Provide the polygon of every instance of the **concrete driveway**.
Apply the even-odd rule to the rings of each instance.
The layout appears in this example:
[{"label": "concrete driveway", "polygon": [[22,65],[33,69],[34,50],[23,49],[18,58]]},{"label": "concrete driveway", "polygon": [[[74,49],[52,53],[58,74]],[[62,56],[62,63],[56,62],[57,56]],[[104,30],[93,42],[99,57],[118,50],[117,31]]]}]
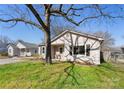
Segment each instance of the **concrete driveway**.
[{"label": "concrete driveway", "polygon": [[12,58],[0,59],[0,65],[8,64],[12,63],[16,63],[22,61],[22,59],[17,57],[14,57]]}]

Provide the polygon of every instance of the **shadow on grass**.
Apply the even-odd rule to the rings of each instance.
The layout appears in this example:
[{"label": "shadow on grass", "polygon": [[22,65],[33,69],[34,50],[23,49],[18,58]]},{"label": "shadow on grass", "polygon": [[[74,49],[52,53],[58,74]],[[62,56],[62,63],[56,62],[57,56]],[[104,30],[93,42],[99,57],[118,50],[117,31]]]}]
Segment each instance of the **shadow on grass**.
[{"label": "shadow on grass", "polygon": [[117,68],[110,64],[105,64],[107,65],[101,64],[103,65],[99,65],[99,66],[95,68],[95,72],[96,74],[100,79],[98,80],[103,81],[104,81],[103,76],[109,78],[107,79],[111,79],[113,76],[113,75],[117,77],[121,77],[121,73],[120,75],[121,72],[123,75],[124,71],[121,70]]},{"label": "shadow on grass", "polygon": [[[72,78],[71,81],[73,85],[80,85],[79,81],[78,83],[78,78],[76,78],[76,74],[79,74],[77,73],[76,73],[74,69],[75,65],[74,63],[69,63],[72,64],[64,69],[64,73],[66,73],[66,77],[60,82],[62,83],[59,83],[59,88],[63,88],[65,84],[66,81],[70,78]],[[62,75],[61,73],[57,81],[59,81],[61,79]]]}]

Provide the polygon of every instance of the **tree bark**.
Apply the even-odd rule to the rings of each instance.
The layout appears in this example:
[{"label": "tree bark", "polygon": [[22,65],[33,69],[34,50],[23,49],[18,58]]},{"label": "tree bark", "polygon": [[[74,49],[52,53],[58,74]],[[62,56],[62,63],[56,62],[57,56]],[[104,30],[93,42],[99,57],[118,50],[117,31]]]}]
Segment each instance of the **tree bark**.
[{"label": "tree bark", "polygon": [[45,42],[46,46],[46,57],[45,61],[50,64],[52,63],[51,54],[51,38],[50,25],[50,9],[49,5],[47,5],[45,6],[45,10],[46,14],[45,12],[46,24],[47,30],[45,34],[46,40],[46,44]]},{"label": "tree bark", "polygon": [[46,46],[45,44],[46,48],[46,55],[45,59],[46,63],[52,64],[50,63],[52,63],[51,56],[51,37],[50,39],[51,35],[50,37],[50,32],[49,30],[46,34],[45,32],[46,42]]}]

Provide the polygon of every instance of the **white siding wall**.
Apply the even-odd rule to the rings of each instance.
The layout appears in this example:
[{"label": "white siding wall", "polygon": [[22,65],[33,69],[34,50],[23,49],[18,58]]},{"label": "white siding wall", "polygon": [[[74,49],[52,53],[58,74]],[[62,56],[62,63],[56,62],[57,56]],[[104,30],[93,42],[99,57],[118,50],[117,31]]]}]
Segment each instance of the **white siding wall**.
[{"label": "white siding wall", "polygon": [[[55,45],[60,44],[64,44],[64,51],[62,60],[64,61],[67,60],[73,61],[74,59],[78,61],[82,61],[86,62],[84,61],[88,62],[87,61],[91,63],[98,64],[100,64],[100,50],[99,45],[100,47],[100,42],[93,39],[88,38],[89,39],[86,41],[86,38],[87,40],[87,37],[80,36],[75,34],[70,35],[70,33],[66,33],[66,34],[53,42],[51,43],[53,44],[57,44]],[[73,44],[74,46],[77,45],[85,45],[83,44],[87,45],[86,44],[90,44],[90,46],[92,46],[90,53],[90,56],[82,55],[71,56],[69,53],[70,47],[68,46],[72,46],[72,42],[73,40]],[[85,44],[85,41],[87,42]],[[72,39],[71,38],[72,36]]]},{"label": "white siding wall", "polygon": [[15,49],[11,46],[9,46],[8,49],[8,55],[11,56],[19,56],[19,50],[17,49]]},{"label": "white siding wall", "polygon": [[[42,58],[45,59],[45,46],[41,46],[38,51],[39,51]],[[44,49],[44,54],[43,51],[43,47]]]},{"label": "white siding wall", "polygon": [[12,46],[9,46],[8,49],[8,55],[10,56],[14,56],[14,50]]},{"label": "white siding wall", "polygon": [[41,47],[39,45],[38,49],[38,53],[40,56],[41,52]]}]

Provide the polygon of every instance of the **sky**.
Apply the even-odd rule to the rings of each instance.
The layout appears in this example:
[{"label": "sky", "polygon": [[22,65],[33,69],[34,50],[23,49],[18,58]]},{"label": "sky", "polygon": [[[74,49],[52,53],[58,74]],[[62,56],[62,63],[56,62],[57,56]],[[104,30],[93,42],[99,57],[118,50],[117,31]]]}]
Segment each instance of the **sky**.
[{"label": "sky", "polygon": [[[41,43],[44,37],[44,33],[40,30],[36,28],[31,29],[33,28],[30,27],[25,25],[26,24],[20,23],[19,23],[15,26],[11,28],[7,28],[7,24],[4,24],[0,22],[0,35],[7,36],[11,39],[15,41],[20,39],[25,41],[34,43],[38,44]],[[110,22],[106,23],[108,24],[101,23],[97,24],[93,22],[92,22],[88,25],[83,26],[85,25],[83,24],[78,27],[75,27],[79,30],[83,32],[85,31],[90,33],[90,32],[94,33],[92,32],[101,31],[107,31],[112,34],[112,36],[115,40],[115,46],[119,46],[124,45],[124,38],[121,37],[124,36],[124,20],[116,20],[113,22],[108,23]],[[0,11],[1,9],[8,12],[12,12],[7,8],[6,9],[6,5],[2,6],[4,5],[0,5]],[[113,10],[116,12],[114,12],[115,14],[113,15],[116,15],[118,11],[119,10],[115,10],[113,7],[115,6],[110,6],[112,7],[108,10],[107,11]],[[5,17],[3,18],[7,18],[9,17]],[[61,22],[63,22],[62,19]],[[1,10],[0,12],[1,14]],[[91,12],[90,10],[89,12]],[[78,18],[77,20],[79,20]]]}]

